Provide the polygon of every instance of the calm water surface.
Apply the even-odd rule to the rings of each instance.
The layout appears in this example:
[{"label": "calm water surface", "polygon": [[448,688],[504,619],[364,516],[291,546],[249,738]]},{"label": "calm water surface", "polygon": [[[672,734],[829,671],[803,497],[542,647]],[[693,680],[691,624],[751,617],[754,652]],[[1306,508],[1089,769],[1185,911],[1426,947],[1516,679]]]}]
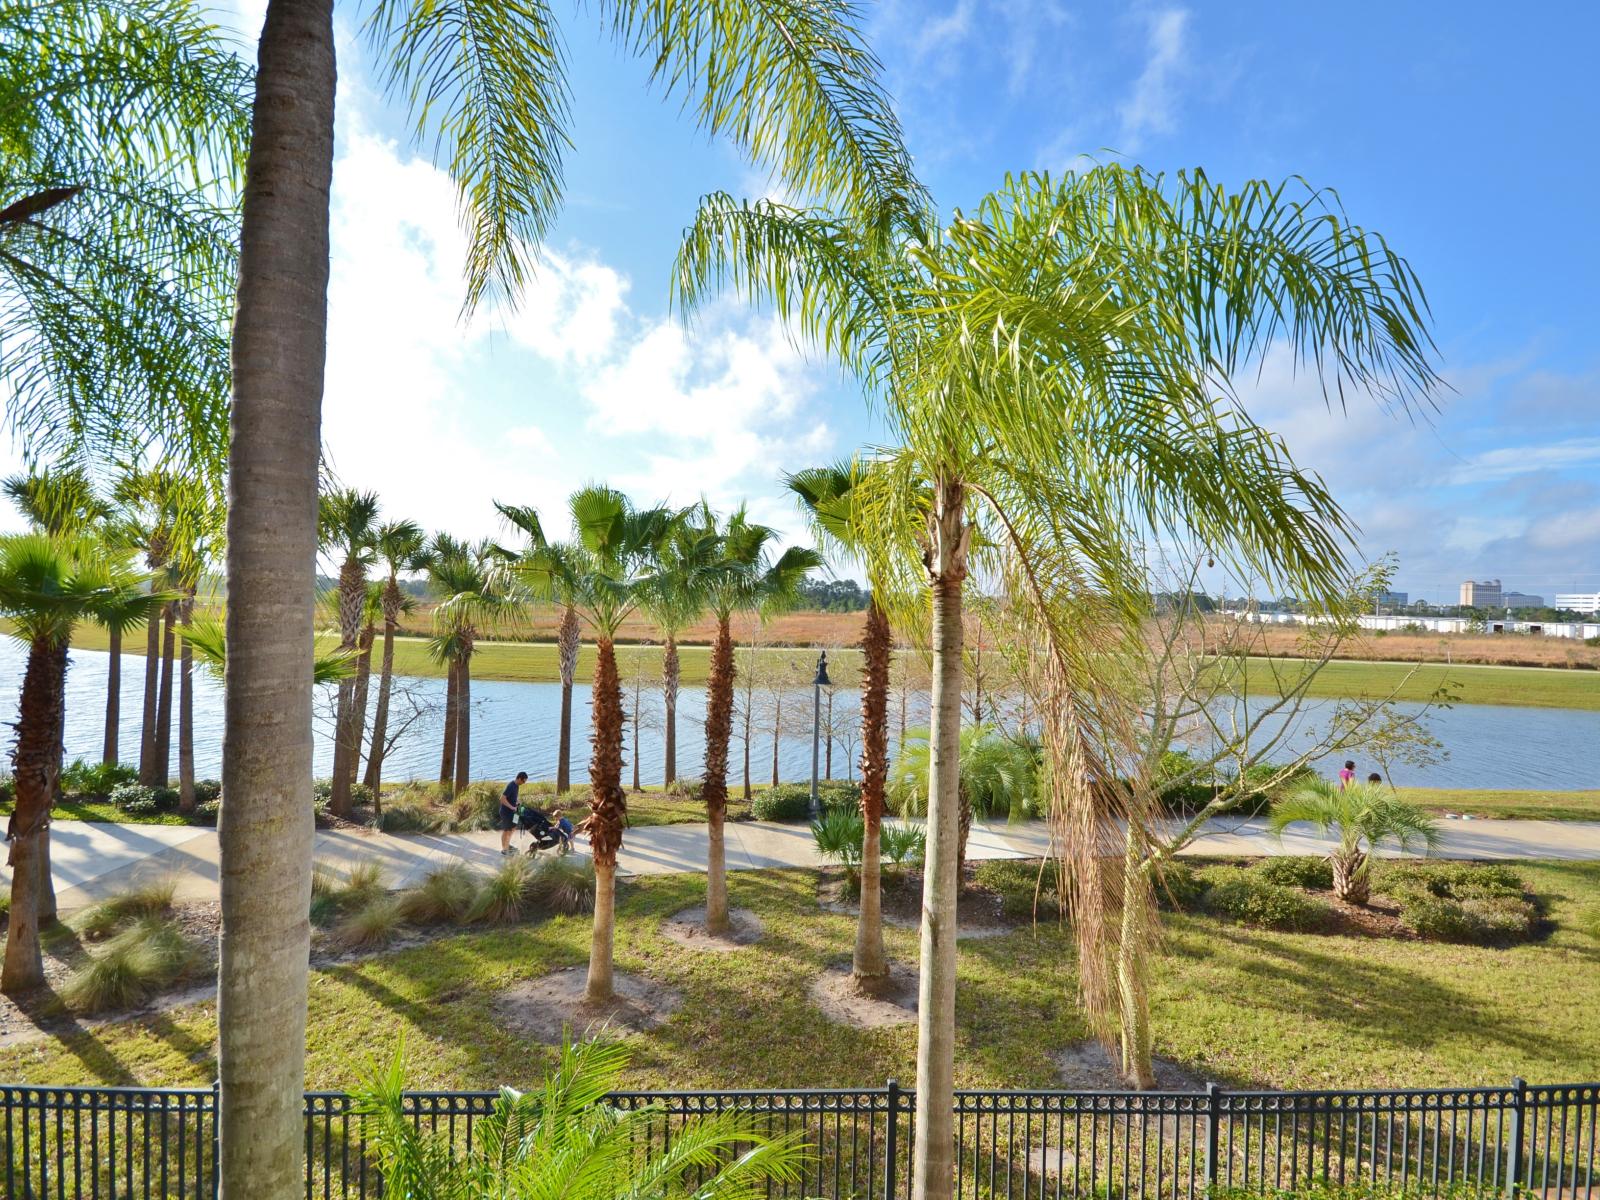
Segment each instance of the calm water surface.
[{"label": "calm water surface", "polygon": [[[1600,711],[1463,705],[1430,714],[1429,729],[1443,744],[1448,757],[1432,767],[1395,769],[1395,782],[1412,786],[1559,790],[1600,788]],[[500,779],[525,769],[535,780],[555,777],[560,695],[559,684],[473,681],[472,768],[473,777]],[[412,721],[386,759],[386,779],[437,778],[442,733],[444,680],[400,678],[390,720]],[[66,756],[98,760],[101,751],[108,654],[73,650],[68,677]],[[195,741],[197,773],[204,778],[221,775],[222,687],[206,671],[196,668]],[[778,746],[780,777],[787,781],[810,777],[810,689],[784,697]],[[704,688],[684,688],[679,698],[678,767],[681,775],[698,776],[703,755]],[[647,685],[640,697],[638,753],[642,782],[658,782],[662,773],[661,700]],[[136,760],[143,692],[143,657],[123,657],[120,747],[124,760]],[[0,639],[0,713],[13,711],[25,661],[25,649],[11,638]],[[759,702],[751,750],[753,778],[759,783],[772,776],[771,698]],[[580,684],[574,693],[574,779],[587,779],[589,687]],[[330,688],[317,698],[315,772],[325,777],[332,767]],[[1333,702],[1312,702],[1290,744],[1313,737],[1318,720],[1326,720]],[[834,747],[834,774],[842,779],[860,746],[839,741]],[[834,703],[840,726],[858,703],[855,695],[839,688]],[[741,780],[743,745],[737,738],[730,754],[730,779]],[[624,780],[632,778],[633,732],[630,727]],[[631,718],[635,698],[629,690],[623,704]],[[926,721],[924,709],[910,714],[912,724]]]}]

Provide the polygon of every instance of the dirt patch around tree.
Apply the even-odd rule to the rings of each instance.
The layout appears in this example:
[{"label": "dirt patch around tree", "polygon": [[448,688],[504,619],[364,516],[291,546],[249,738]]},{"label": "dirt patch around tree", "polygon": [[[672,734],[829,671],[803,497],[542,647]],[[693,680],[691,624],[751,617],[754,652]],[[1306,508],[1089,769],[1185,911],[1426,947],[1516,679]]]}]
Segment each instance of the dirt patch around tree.
[{"label": "dirt patch around tree", "polygon": [[607,1032],[617,1035],[651,1030],[666,1022],[682,1004],[682,993],[646,977],[618,971],[614,977],[614,999],[598,1006],[584,1002],[588,968],[579,966],[567,968],[509,988],[496,998],[492,1006],[497,1016],[512,1028],[545,1044],[559,1045],[568,1031],[574,1038],[589,1039]]},{"label": "dirt patch around tree", "polygon": [[[962,888],[957,904],[958,919],[957,936],[960,940],[1004,936],[1020,926],[1004,915],[1002,897],[991,890],[975,885],[969,880]],[[894,879],[885,874],[881,892],[882,919],[885,925],[911,929],[920,927],[923,878],[920,873],[911,872]],[[825,874],[818,885],[818,903],[822,910],[852,917],[859,917],[858,894],[853,884],[840,872]]]},{"label": "dirt patch around tree", "polygon": [[[1098,1040],[1087,1039],[1068,1046],[1052,1056],[1057,1076],[1066,1091],[1128,1091],[1131,1086],[1121,1074],[1120,1065]],[[1201,1078],[1175,1062],[1156,1056],[1153,1060],[1156,1091],[1203,1091],[1205,1084]]]},{"label": "dirt patch around tree", "polygon": [[757,915],[749,910],[737,908],[729,909],[730,929],[726,934],[710,934],[705,929],[706,910],[703,905],[677,912],[662,923],[661,932],[665,937],[691,950],[719,953],[736,951],[758,943],[765,934],[764,924]]},{"label": "dirt patch around tree", "polygon": [[865,1030],[888,1028],[914,1023],[917,1019],[919,979],[916,970],[896,964],[891,966],[888,983],[874,995],[866,995],[858,989],[848,967],[831,970],[818,977],[810,987],[811,998],[827,1019],[853,1028]]}]

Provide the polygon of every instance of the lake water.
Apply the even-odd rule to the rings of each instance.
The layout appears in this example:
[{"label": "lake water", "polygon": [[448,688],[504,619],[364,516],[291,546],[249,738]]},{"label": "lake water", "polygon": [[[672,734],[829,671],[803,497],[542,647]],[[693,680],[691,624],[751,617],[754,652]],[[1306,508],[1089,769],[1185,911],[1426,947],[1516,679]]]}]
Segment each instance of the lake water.
[{"label": "lake water", "polygon": [[[1463,705],[1430,714],[1429,727],[1448,753],[1443,762],[1424,768],[1396,768],[1395,783],[1414,786],[1563,790],[1600,788],[1600,711]],[[473,681],[472,772],[475,778],[507,778],[524,769],[536,780],[555,777],[560,697],[558,684]],[[385,777],[392,780],[437,778],[442,734],[444,680],[403,678],[391,707],[391,722],[421,710],[386,758]],[[109,656],[102,652],[72,651],[67,688],[66,757],[99,761],[102,743],[105,685]],[[200,777],[218,777],[221,769],[222,687],[206,671],[196,668],[195,762]],[[809,689],[783,697],[778,773],[784,781],[808,779],[810,770],[810,694]],[[681,776],[699,776],[703,754],[704,688],[683,688],[678,708],[678,768]],[[143,657],[124,656],[120,745],[124,760],[136,760],[143,693]],[[661,699],[648,685],[642,694],[638,752],[642,782],[659,782],[662,772]],[[13,712],[26,650],[10,637],[0,640],[0,713]],[[771,697],[759,702],[751,753],[752,777],[759,783],[771,777]],[[587,779],[589,687],[574,687],[573,778]],[[315,773],[325,777],[331,769],[331,701],[326,692],[318,701]],[[842,779],[860,747],[841,738],[834,746],[834,774]],[[1330,711],[1332,702],[1313,702],[1302,717],[1302,738]],[[855,695],[839,688],[833,702],[840,727],[858,704]],[[736,738],[730,754],[730,783],[742,780],[742,743]],[[624,781],[631,779],[632,732],[630,728]],[[925,722],[925,708],[913,705],[911,724]],[[625,711],[632,715],[632,692],[624,696]]]}]

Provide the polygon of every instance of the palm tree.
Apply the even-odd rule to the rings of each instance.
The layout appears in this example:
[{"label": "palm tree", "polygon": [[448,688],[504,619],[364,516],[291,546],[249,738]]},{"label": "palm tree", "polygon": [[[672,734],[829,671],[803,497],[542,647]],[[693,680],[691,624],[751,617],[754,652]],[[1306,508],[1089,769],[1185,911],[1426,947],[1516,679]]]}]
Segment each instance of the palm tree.
[{"label": "palm tree", "polygon": [[1322,778],[1309,781],[1273,806],[1267,826],[1280,840],[1287,826],[1300,822],[1310,823],[1321,833],[1336,832],[1339,844],[1327,855],[1333,871],[1333,892],[1341,901],[1366,906],[1370,896],[1371,853],[1387,841],[1404,851],[1419,843],[1432,850],[1439,842],[1435,819],[1384,786],[1357,783],[1343,789]]},{"label": "palm tree", "polygon": [[[1095,779],[1115,772],[1095,757],[1097,706],[1082,702],[1082,688],[1107,668],[1082,633],[1087,610],[1133,647],[1145,587],[1129,543],[1146,531],[1204,545],[1241,573],[1292,581],[1298,595],[1335,596],[1343,570],[1346,525],[1320,481],[1295,471],[1280,441],[1252,424],[1231,399],[1231,381],[1273,348],[1320,371],[1330,395],[1359,389],[1401,406],[1429,396],[1436,384],[1424,301],[1412,270],[1381,238],[1347,222],[1329,194],[1256,182],[1230,194],[1197,172],[1170,179],[1135,168],[1101,166],[1080,174],[1018,176],[943,227],[925,210],[867,227],[849,216],[718,196],[707,198],[679,253],[677,292],[686,308],[730,280],[840,358],[879,400],[896,443],[863,484],[869,559],[910,615],[930,609],[933,676],[913,1190],[920,1200],[945,1200],[951,1188],[963,587],[977,534],[1017,593],[1018,615],[1041,642],[1049,686],[1046,752],[1053,801],[1066,809],[1067,853],[1086,894],[1099,897],[1101,823],[1120,815],[1139,819],[1140,794],[1109,789],[1117,804],[1096,808]],[[1099,1028],[1108,1035],[1119,1005],[1103,956],[1129,924],[1097,903],[1077,913],[1081,987]]]},{"label": "palm tree", "polygon": [[400,617],[415,605],[399,585],[399,573],[422,570],[426,563],[425,540],[420,526],[410,521],[388,522],[378,528],[375,543],[376,553],[385,566],[387,577],[383,587],[381,604],[384,627],[383,651],[377,700],[365,779],[377,805],[381,784],[387,734],[388,713],[393,679],[394,643]]},{"label": "palm tree", "polygon": [[[113,520],[113,507],[99,496],[86,472],[75,463],[64,467],[48,468],[6,478],[0,486],[34,529],[54,538],[96,532],[110,549],[121,550],[121,525]],[[109,629],[109,653],[102,762],[109,765],[119,761],[121,627]]]},{"label": "palm tree", "polygon": [[569,595],[595,637],[596,655],[592,689],[591,811],[583,826],[588,835],[596,873],[596,895],[585,1003],[599,1005],[614,998],[613,946],[615,923],[615,868],[626,819],[626,797],[621,784],[624,715],[614,642],[617,631],[659,583],[659,555],[684,515],[664,508],[636,509],[624,493],[602,485],[590,485],[572,494],[569,501],[573,532],[570,543],[548,545],[544,554],[516,558],[508,568],[530,593],[542,597]]},{"label": "palm tree", "polygon": [[704,604],[718,622],[707,684],[704,767],[702,793],[708,816],[708,846],[706,928],[715,935],[729,929],[724,826],[727,801],[727,768],[732,725],[735,672],[731,619],[735,612],[768,613],[792,604],[806,575],[823,564],[816,550],[791,546],[774,559],[769,548],[778,535],[774,529],[752,522],[742,505],[720,525],[708,506],[702,503],[696,521],[697,527],[716,538],[716,552],[704,579]]},{"label": "palm tree", "polygon": [[662,687],[664,706],[664,785],[670,787],[677,777],[677,706],[681,683],[681,667],[677,638],[682,629],[705,612],[707,581],[716,568],[719,541],[714,526],[686,521],[679,523],[663,550],[658,585],[645,600],[645,608],[663,636]]},{"label": "palm tree", "polygon": [[[290,839],[278,832],[298,820],[310,777],[311,683],[304,648],[310,633],[321,402],[326,340],[335,71],[333,0],[269,0],[260,44],[233,331],[229,616],[234,645],[227,696],[228,747],[224,786],[251,795],[224,829],[220,1071],[221,1188],[224,1195],[286,1199],[303,1184],[300,1128],[308,936],[301,893],[310,889],[310,821]],[[618,0],[602,22],[621,46],[641,56],[707,132],[724,133],[792,190],[876,213],[915,188],[893,110],[876,80],[877,63],[858,38],[853,8],[835,1],[768,8]],[[420,140],[434,143],[458,186],[468,247],[466,308],[519,294],[559,208],[569,118],[561,32],[548,5],[477,0],[372,0],[367,30],[394,90],[408,101]],[[251,855],[269,837],[275,853]]]},{"label": "palm tree", "polygon": [[[975,812],[989,818],[1003,812],[1010,820],[1032,819],[1043,815],[1039,785],[1039,745],[1027,736],[1013,736],[987,724],[962,727],[959,739],[958,877],[964,877],[967,844]],[[912,729],[903,740],[888,783],[888,794],[904,816],[924,816],[931,760],[929,731]]]},{"label": "palm tree", "polygon": [[[356,648],[356,670],[352,706],[364,719],[369,697],[372,652],[376,637],[376,628],[383,615],[384,583],[370,582],[367,586],[362,609],[361,625]],[[355,761],[352,770],[359,767],[360,745],[358,740]],[[376,791],[374,791],[374,803],[376,806]]]},{"label": "palm tree", "polygon": [[[375,493],[343,489],[322,496],[319,503],[319,534],[323,549],[340,554],[337,597],[340,652],[354,655],[360,635],[367,590],[367,570],[375,560],[379,499]],[[357,771],[365,713],[355,708],[355,679],[346,679],[338,685],[334,753],[329,810],[338,817],[349,817],[351,809],[351,790]]]},{"label": "palm tree", "polygon": [[404,1054],[398,1049],[386,1069],[375,1070],[368,1086],[353,1095],[388,1194],[410,1197],[560,1196],[568,1200],[662,1200],[690,1196],[697,1200],[746,1200],[799,1185],[807,1158],[797,1136],[770,1137],[745,1113],[728,1112],[694,1117],[674,1127],[670,1141],[652,1149],[659,1108],[618,1109],[607,1104],[607,1096],[620,1087],[629,1052],[621,1042],[594,1040],[563,1045],[557,1065],[540,1090],[527,1093],[502,1088],[472,1145],[463,1154],[450,1137],[424,1129],[407,1111]]},{"label": "palm tree", "polygon": [[197,591],[204,572],[220,559],[224,548],[221,541],[226,523],[225,511],[215,499],[197,495],[193,499],[191,516],[180,526],[181,536],[174,558],[173,579],[179,598],[174,606],[180,629],[185,634],[179,660],[179,745],[178,752],[179,810],[185,814],[193,812],[196,804],[193,736],[194,732],[193,697],[193,655],[187,631],[193,622]]},{"label": "palm tree", "polygon": [[72,628],[81,620],[93,620],[112,628],[127,628],[170,598],[166,593],[145,591],[145,578],[95,540],[80,536],[53,538],[40,532],[0,537],[0,613],[9,619],[11,633],[29,646],[12,757],[15,786],[14,807],[9,831],[12,890],[0,991],[12,996],[44,983],[38,935],[40,923],[55,919],[54,893],[50,876],[48,830],[62,762],[66,672]]},{"label": "palm tree", "polygon": [[454,795],[463,792],[470,782],[471,660],[479,636],[493,629],[514,613],[520,601],[502,585],[501,558],[497,547],[487,541],[434,555],[427,566],[431,583],[443,596],[435,610],[435,655],[449,660],[454,676],[454,722],[455,744],[451,757]]},{"label": "palm tree", "polygon": [[[852,977],[857,987],[868,992],[881,988],[890,974],[884,941],[881,908],[881,828],[885,805],[885,788],[889,765],[887,712],[892,639],[889,621],[874,585],[868,605],[862,639],[863,663],[861,683],[861,806],[864,830],[861,864],[859,917],[852,959]],[[848,461],[807,469],[786,477],[786,482],[810,520],[817,540],[858,559],[870,535],[852,521],[851,493],[862,466]]]}]

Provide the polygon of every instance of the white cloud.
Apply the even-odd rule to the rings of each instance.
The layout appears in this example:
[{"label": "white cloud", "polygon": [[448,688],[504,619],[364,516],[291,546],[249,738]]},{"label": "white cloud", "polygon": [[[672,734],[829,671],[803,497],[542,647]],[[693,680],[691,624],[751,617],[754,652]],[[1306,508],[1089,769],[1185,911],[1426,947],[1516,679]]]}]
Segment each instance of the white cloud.
[{"label": "white cloud", "polygon": [[1551,443],[1497,448],[1474,456],[1462,464],[1450,478],[1453,483],[1480,483],[1502,481],[1543,470],[1581,467],[1600,463],[1600,438],[1578,437]]},{"label": "white cloud", "polygon": [[1177,85],[1186,67],[1186,38],[1190,14],[1185,9],[1165,9],[1152,15],[1149,20],[1146,64],[1129,97],[1118,108],[1121,125],[1121,141],[1116,149],[1127,154],[1137,153],[1146,133],[1170,133],[1175,127],[1174,107],[1177,100]]}]

